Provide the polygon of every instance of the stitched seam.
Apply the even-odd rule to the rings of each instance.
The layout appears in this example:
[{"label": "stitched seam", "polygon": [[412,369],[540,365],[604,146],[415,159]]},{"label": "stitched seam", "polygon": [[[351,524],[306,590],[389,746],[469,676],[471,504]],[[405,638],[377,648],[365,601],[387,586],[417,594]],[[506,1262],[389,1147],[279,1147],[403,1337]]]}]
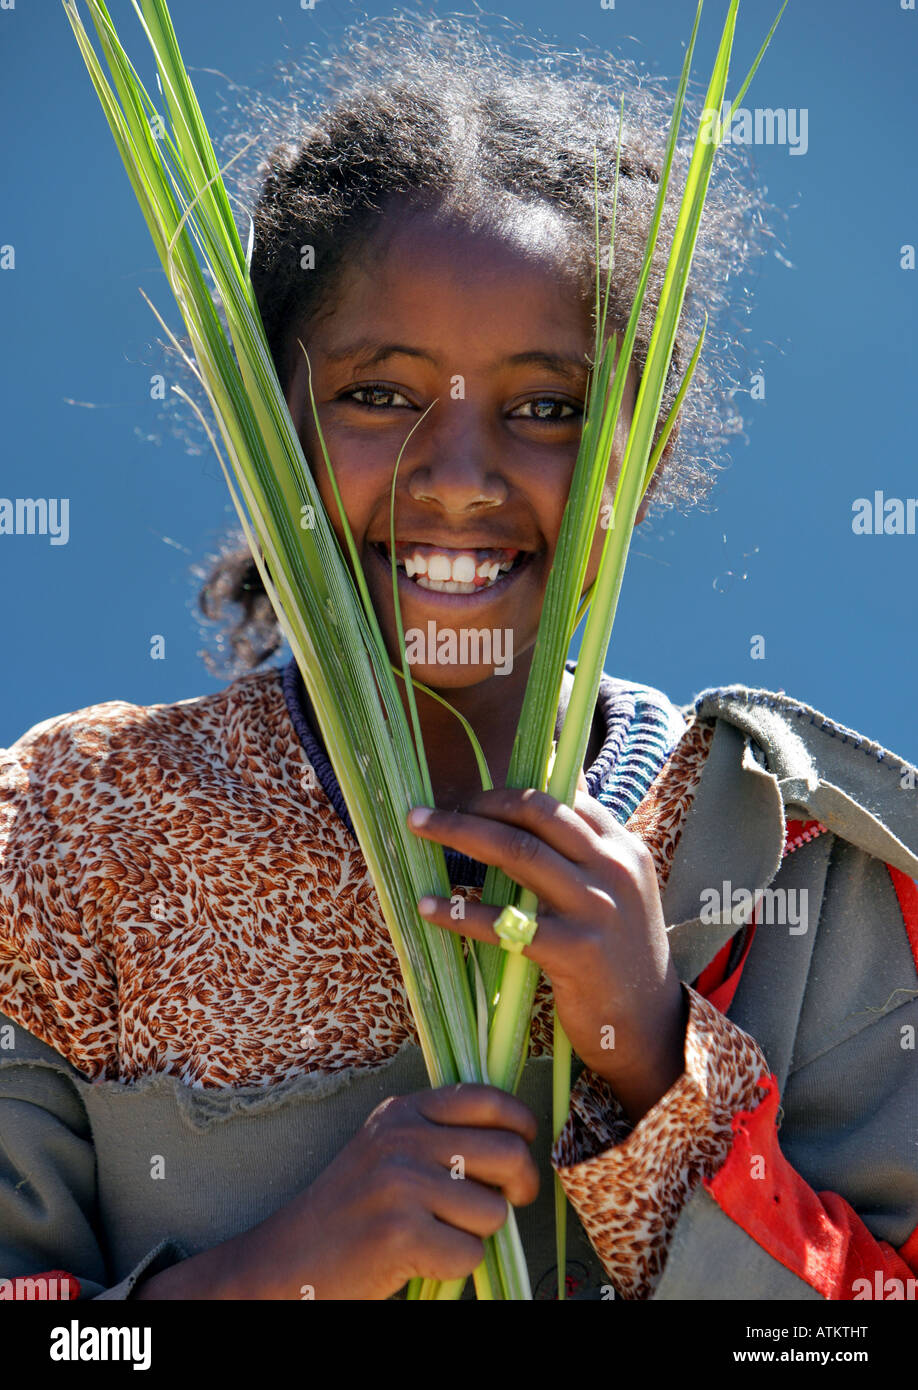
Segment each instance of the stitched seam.
[{"label": "stitched seam", "polygon": [[[793,1068],[788,1073],[785,1082],[785,1090],[788,1081],[793,1077],[831,1052],[845,1045],[864,1032],[866,1028],[874,1026],[893,1015],[900,1009],[915,1004],[918,997],[918,991],[913,991],[913,997],[901,1001],[882,1013],[878,1013],[870,1020],[864,1023],[862,1027],[843,1038],[837,1040],[824,1049]],[[862,1010],[848,1017],[859,1017],[866,1010]]]},{"label": "stitched seam", "polygon": [[820,715],[810,707],[793,701],[788,698],[766,692],[754,692],[741,687],[720,687],[703,692],[694,703],[694,709],[698,712],[703,704],[712,699],[740,701],[748,706],[762,705],[772,709],[796,714],[799,719],[810,715],[809,723],[823,731],[871,757],[898,776],[904,768],[915,770],[915,765],[902,761],[897,768],[891,760],[895,755],[890,755],[876,743]]}]

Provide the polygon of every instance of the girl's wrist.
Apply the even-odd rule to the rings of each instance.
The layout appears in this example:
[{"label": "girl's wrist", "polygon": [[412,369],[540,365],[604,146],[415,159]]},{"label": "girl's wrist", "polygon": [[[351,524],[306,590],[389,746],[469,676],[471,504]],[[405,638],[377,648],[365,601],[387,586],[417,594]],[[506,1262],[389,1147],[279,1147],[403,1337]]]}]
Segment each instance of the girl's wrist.
[{"label": "girl's wrist", "polygon": [[233,1291],[230,1275],[235,1266],[225,1247],[235,1242],[229,1241],[185,1259],[141,1281],[127,1297],[132,1301],[161,1301],[225,1300],[246,1297],[243,1293]]},{"label": "girl's wrist", "polygon": [[663,1097],[684,1073],[685,1062],[684,1049],[689,1008],[687,995],[678,981],[678,990],[666,1015],[654,1038],[642,1044],[639,1064],[629,1068],[603,1066],[590,1068],[608,1083],[631,1124],[635,1126]]}]

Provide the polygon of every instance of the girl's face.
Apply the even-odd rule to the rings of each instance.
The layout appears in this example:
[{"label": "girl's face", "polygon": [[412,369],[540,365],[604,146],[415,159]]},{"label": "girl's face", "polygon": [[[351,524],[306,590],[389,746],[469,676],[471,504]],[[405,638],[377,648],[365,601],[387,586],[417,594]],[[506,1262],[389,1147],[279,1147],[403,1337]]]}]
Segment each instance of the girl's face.
[{"label": "girl's face", "polygon": [[[409,431],[416,425],[399,467],[394,515],[403,628],[423,634],[409,651],[413,676],[432,687],[457,689],[483,681],[533,647],[578,449],[593,332],[590,309],[563,258],[564,232],[547,217],[533,219],[509,236],[469,230],[417,210],[386,217],[386,242],[339,277],[332,308],[315,320],[304,339],[322,431],[391,660],[400,665],[389,559],[390,491],[396,459]],[[309,403],[307,362],[299,348],[287,403],[340,541],[344,535]],[[639,379],[631,366],[603,502],[611,505]],[[446,630],[483,629],[490,634],[490,661],[484,643],[458,648],[460,659],[444,663],[430,637]],[[595,579],[605,533],[599,526],[592,548],[585,588]]]}]

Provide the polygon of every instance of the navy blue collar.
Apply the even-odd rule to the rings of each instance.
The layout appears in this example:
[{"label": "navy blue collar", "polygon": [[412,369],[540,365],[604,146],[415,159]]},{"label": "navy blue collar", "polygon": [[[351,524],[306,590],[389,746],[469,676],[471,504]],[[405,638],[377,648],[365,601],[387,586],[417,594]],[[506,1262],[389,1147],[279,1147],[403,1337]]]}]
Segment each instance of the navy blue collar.
[{"label": "navy blue collar", "polygon": [[[673,732],[672,716],[682,722],[664,695],[645,687],[602,674],[597,703],[605,728],[604,744],[596,760],[585,773],[589,794],[611,808],[623,822],[645,792],[679,736]],[[356,837],[346,803],[321,739],[314,711],[294,657],[282,671],[283,693],[290,717],[307,757],[335,811],[352,836]],[[451,883],[482,887],[487,866],[455,851],[444,850]],[[654,757],[647,759],[648,744],[647,733],[648,715],[659,733],[666,731],[665,738],[654,737]],[[565,668],[573,674],[577,663],[568,661]]]}]

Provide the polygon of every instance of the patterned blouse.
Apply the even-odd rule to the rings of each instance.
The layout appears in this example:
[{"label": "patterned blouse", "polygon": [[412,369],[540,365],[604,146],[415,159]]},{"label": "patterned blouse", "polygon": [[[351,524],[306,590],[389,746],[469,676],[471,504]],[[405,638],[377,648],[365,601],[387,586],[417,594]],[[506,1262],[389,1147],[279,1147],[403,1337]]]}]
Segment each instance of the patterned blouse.
[{"label": "patterned blouse", "polygon": [[[0,753],[0,1011],[59,1052],[89,1080],[133,1081],[152,1073],[170,1073],[192,1088],[268,1085],[307,1072],[380,1065],[416,1036],[394,949],[295,662],[246,675],[216,694],[146,708],[112,700],[41,722]],[[769,1068],[759,1046],[721,1012],[749,945],[742,931],[690,988],[684,1074],[632,1130],[606,1081],[585,1067],[574,1087],[568,1119],[551,1160],[618,1296],[646,1300],[662,1274],[672,1230],[692,1190],[721,1167],[732,1145],[734,1122],[763,1099]],[[663,889],[712,737],[712,725],[685,719],[658,691],[604,676],[598,704],[606,728],[602,753],[586,773],[588,791],[648,845]],[[470,899],[479,898],[486,866],[447,850],[451,883]],[[543,979],[536,996],[531,1035],[533,1055],[551,1053],[551,991]]]}]

